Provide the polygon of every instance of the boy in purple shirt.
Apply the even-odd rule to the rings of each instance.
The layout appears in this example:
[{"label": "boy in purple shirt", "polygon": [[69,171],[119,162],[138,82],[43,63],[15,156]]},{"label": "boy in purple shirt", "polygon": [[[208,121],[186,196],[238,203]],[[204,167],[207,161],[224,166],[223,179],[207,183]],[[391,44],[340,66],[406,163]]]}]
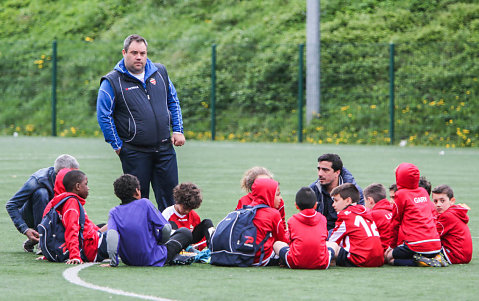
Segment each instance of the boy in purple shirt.
[{"label": "boy in purple shirt", "polygon": [[178,229],[170,236],[171,230],[171,226],[149,200],[141,197],[140,186],[138,179],[134,176],[129,174],[124,174],[113,183],[115,195],[121,200],[121,204],[110,210],[108,223],[107,242],[107,248],[110,259],[110,266],[117,266],[119,262],[118,255],[125,264],[135,266],[163,266],[171,263],[177,254],[191,243],[192,239],[191,231],[185,228]]}]

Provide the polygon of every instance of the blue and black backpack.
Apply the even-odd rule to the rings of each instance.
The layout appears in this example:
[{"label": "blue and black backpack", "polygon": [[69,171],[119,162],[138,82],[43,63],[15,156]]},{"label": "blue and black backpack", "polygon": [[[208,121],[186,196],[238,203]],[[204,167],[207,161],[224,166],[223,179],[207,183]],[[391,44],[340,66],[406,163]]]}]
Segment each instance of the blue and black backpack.
[{"label": "blue and black backpack", "polygon": [[64,198],[53,207],[50,210],[43,218],[41,223],[38,226],[38,231],[40,236],[39,243],[42,253],[48,261],[57,262],[66,262],[69,258],[69,252],[65,244],[65,228],[62,223],[61,219],[56,210],[70,198],[75,198],[78,202],[80,210],[79,225],[80,223],[79,240],[79,246],[82,260],[85,261],[86,257],[82,249],[83,247],[83,232],[85,221],[85,215],[83,207],[80,202],[76,197],[70,195]]},{"label": "blue and black backpack", "polygon": [[231,212],[218,224],[214,233],[211,238],[210,246],[211,252],[211,264],[225,266],[232,266],[245,267],[252,266],[256,253],[261,250],[260,262],[262,262],[264,254],[264,244],[271,235],[269,232],[260,244],[256,244],[257,230],[253,223],[254,218],[258,209],[270,207],[261,203],[260,205],[253,206],[245,206],[241,209]]}]

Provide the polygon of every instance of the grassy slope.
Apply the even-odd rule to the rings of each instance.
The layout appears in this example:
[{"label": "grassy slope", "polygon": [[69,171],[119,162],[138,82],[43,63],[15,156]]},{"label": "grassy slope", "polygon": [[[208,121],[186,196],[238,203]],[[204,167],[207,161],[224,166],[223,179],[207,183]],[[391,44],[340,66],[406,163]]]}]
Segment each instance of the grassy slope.
[{"label": "grassy slope", "polygon": [[[479,279],[479,254],[476,247],[471,264],[438,269],[384,267],[376,269],[333,268],[327,271],[298,271],[276,268],[255,269],[245,268],[224,268],[198,264],[189,267],[139,268],[122,266],[117,269],[88,268],[80,273],[80,277],[86,281],[132,292],[184,300],[192,299],[211,300],[227,299],[232,300],[260,300],[263,294],[275,296],[275,300],[307,299],[356,300],[406,299],[441,300],[446,296],[453,296],[462,301],[475,299],[475,284]],[[203,190],[204,201],[198,212],[201,217],[211,218],[215,224],[234,207],[241,194],[239,182],[244,170],[254,165],[266,165],[281,183],[281,191],[285,201],[287,218],[296,212],[293,205],[294,196],[298,188],[312,182],[316,176],[314,163],[319,153],[338,152],[363,188],[373,181],[388,185],[394,181],[394,168],[399,162],[408,161],[415,163],[434,186],[445,182],[453,186],[458,201],[470,204],[470,227],[474,245],[479,244],[479,216],[477,211],[479,188],[475,183],[478,150],[451,150],[440,156],[438,148],[406,148],[392,147],[274,144],[209,143],[193,141],[178,149],[180,180],[196,182]],[[111,182],[121,173],[120,162],[102,139],[68,138],[0,138],[1,147],[0,203],[2,207],[32,172],[50,164],[59,153],[70,153],[76,157],[89,178],[90,193],[86,207],[89,217],[95,222],[105,221],[110,208],[118,204],[112,192]],[[98,300],[108,299],[109,295],[69,284],[60,276],[67,266],[34,261],[35,255],[24,253],[20,248],[24,238],[13,226],[5,210],[0,212],[0,229],[3,234],[0,246],[0,275],[4,284],[0,288],[0,295],[7,300],[22,300],[33,297],[39,300],[83,300],[87,298]],[[52,285],[63,288],[61,294],[51,294]],[[436,285],[447,279],[447,285]]]}]

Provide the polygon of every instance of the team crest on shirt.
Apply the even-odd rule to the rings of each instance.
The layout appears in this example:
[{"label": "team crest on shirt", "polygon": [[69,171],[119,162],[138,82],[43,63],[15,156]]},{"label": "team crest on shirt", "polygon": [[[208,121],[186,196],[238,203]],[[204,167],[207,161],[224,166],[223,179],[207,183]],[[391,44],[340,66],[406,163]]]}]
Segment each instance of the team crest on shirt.
[{"label": "team crest on shirt", "polygon": [[152,78],[151,77],[150,82],[154,85],[156,85],[156,79]]}]

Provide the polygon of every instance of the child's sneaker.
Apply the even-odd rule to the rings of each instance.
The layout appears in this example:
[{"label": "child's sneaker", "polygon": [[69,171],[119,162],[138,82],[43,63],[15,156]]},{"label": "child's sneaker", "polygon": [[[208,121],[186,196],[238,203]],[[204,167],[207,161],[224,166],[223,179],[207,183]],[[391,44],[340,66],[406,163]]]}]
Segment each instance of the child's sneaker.
[{"label": "child's sneaker", "polygon": [[413,257],[416,262],[417,266],[424,267],[440,267],[443,265],[438,260],[434,258],[430,258],[423,256],[419,254],[414,254],[414,256]]},{"label": "child's sneaker", "polygon": [[192,253],[195,255],[190,254],[186,255],[181,254],[177,254],[170,263],[172,265],[189,265],[193,263],[195,259],[196,254]]},{"label": "child's sneaker", "polygon": [[440,263],[442,267],[447,267],[449,264],[446,259],[443,255],[441,251],[440,253],[435,256],[434,259],[435,259]]},{"label": "child's sneaker", "polygon": [[25,252],[30,252],[31,254],[34,250],[34,246],[38,243],[33,241],[32,241],[29,239],[27,239],[23,244],[23,248]]}]

